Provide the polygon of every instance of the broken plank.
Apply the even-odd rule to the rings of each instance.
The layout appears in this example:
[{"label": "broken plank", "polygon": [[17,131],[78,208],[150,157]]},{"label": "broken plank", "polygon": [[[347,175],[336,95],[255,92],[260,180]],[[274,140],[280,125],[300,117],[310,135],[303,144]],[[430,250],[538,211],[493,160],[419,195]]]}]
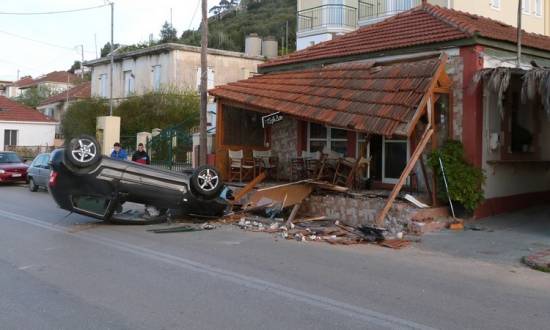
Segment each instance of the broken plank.
[{"label": "broken plank", "polygon": [[243,197],[266,178],[266,172],[262,172],[251,181],[243,188],[237,192],[237,193],[234,197],[232,204],[238,201]]},{"label": "broken plank", "polygon": [[281,185],[258,190],[251,195],[249,204],[252,206],[256,206],[259,201],[263,199],[268,199],[274,202],[278,202],[285,207],[293,206],[300,203],[312,193],[312,186],[305,182],[296,182],[296,183]]}]

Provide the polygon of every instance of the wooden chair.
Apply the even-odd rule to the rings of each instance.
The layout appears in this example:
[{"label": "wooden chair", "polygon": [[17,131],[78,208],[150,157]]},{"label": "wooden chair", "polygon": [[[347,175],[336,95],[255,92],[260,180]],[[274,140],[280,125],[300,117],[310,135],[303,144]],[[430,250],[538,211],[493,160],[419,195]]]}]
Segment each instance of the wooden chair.
[{"label": "wooden chair", "polygon": [[322,154],[318,151],[316,152],[312,152],[302,151],[302,157],[304,160],[305,169],[306,175],[308,178],[317,178],[321,165]]},{"label": "wooden chair", "polygon": [[230,177],[229,181],[233,181],[237,176],[242,183],[243,179],[249,176],[252,180],[254,171],[254,164],[253,160],[248,160],[244,159],[244,155],[243,150],[234,151],[228,150],[229,155],[230,173]]},{"label": "wooden chair", "polygon": [[347,187],[351,189],[353,187],[356,175],[357,169],[362,158],[356,159],[347,157],[349,158],[340,158],[337,163],[332,183],[336,185],[339,185]]},{"label": "wooden chair", "polygon": [[326,147],[324,147],[322,152],[317,179],[320,180],[332,180],[338,163],[339,159],[343,158],[343,154],[338,153],[330,150]]},{"label": "wooden chair", "polygon": [[302,180],[305,176],[305,166],[304,159],[302,158],[291,158],[290,179],[291,181],[295,181]]},{"label": "wooden chair", "polygon": [[256,176],[256,169],[258,170],[258,174],[262,172],[262,171],[266,171],[267,177],[274,178],[278,181],[278,158],[273,156],[271,150],[263,151],[253,150],[253,156],[255,171]]}]

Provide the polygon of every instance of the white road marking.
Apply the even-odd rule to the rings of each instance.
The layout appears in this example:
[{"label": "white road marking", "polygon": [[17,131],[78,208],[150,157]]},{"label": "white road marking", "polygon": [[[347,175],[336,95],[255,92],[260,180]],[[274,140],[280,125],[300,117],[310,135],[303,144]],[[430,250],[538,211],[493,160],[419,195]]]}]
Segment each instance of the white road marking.
[{"label": "white road marking", "polygon": [[82,239],[86,241],[99,244],[132,254],[137,255],[176,266],[188,270],[207,274],[214,277],[246,287],[256,289],[262,292],[269,292],[293,300],[302,302],[332,312],[364,321],[370,324],[392,329],[412,329],[433,330],[433,328],[407,320],[335,300],[330,298],[317,295],[253,277],[226,270],[169,254],[107,238],[88,232],[68,233],[66,227],[51,224],[45,221],[1,210],[0,215],[11,220],[28,224]]}]

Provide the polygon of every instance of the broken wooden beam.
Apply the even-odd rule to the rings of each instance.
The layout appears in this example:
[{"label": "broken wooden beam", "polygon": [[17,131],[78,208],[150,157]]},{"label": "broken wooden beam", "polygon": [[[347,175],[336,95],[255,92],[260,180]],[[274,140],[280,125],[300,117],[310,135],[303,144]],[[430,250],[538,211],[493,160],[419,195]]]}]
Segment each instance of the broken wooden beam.
[{"label": "broken wooden beam", "polygon": [[428,128],[423,135],[418,146],[416,148],[407,165],[403,171],[397,183],[394,187],[383,209],[378,213],[376,218],[375,223],[378,227],[382,227],[385,218],[393,203],[414,167],[414,166],[424,150],[428,142],[434,131],[432,128]]}]

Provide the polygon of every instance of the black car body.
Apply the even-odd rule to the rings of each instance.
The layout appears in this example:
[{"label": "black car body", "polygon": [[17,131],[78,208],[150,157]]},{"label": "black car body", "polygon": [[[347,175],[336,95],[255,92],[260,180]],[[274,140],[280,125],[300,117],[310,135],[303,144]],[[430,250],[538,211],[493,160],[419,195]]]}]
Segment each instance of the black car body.
[{"label": "black car body", "polygon": [[51,167],[49,163],[50,157],[50,153],[43,153],[36,156],[29,167],[27,171],[27,180],[29,183],[29,190],[33,191],[33,192],[37,191],[40,187],[47,188],[51,170]]},{"label": "black car body", "polygon": [[109,221],[115,212],[121,209],[121,205],[128,201],[154,207],[162,213],[173,209],[180,214],[193,214],[209,216],[222,216],[229,203],[219,195],[224,189],[221,177],[213,167],[204,166],[188,173],[178,173],[159,169],[133,162],[114,159],[101,155],[99,145],[93,137],[82,136],[74,140],[64,149],[59,149],[52,152],[50,162],[52,170],[49,182],[49,189],[54,199],[61,208],[81,214]]}]

